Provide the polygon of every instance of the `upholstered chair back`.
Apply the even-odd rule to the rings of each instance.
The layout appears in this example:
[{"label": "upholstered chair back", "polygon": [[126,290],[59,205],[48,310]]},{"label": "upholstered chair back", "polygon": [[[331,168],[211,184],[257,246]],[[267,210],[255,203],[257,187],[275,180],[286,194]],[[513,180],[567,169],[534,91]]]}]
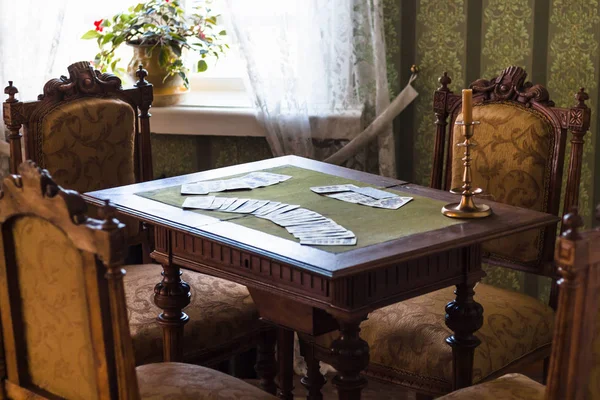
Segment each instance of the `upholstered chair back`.
[{"label": "upholstered chair back", "polygon": [[50,172],[59,185],[82,193],[144,181],[152,179],[152,165],[150,142],[149,111],[152,101],[152,85],[145,81],[146,71],[141,68],[138,72],[139,79],[134,88],[123,89],[119,77],[92,69],[89,62],[79,62],[68,66],[69,76],[48,81],[37,101],[21,102],[14,97],[18,90],[11,84],[4,90],[9,96],[4,105],[4,119],[9,132],[8,139],[11,146],[11,173],[15,172],[21,160],[20,137],[24,137],[24,156]]},{"label": "upholstered chair back", "polygon": [[[577,104],[569,109],[555,108],[545,87],[526,82],[527,73],[521,67],[508,67],[497,77],[490,80],[479,79],[470,85],[473,91],[473,119],[481,123],[474,128],[474,140],[478,145],[472,149],[472,163],[473,185],[484,189],[484,194],[479,201],[485,203],[486,199],[553,214],[559,215],[564,160],[567,136],[570,130],[572,147],[564,204],[566,210],[577,204],[578,197],[583,137],[589,128],[590,110],[585,104],[588,95],[582,89],[576,96]],[[442,86],[434,93],[434,109],[437,119],[437,125],[434,161],[431,185],[437,188],[448,189],[460,187],[462,183],[464,148],[456,146],[464,140],[461,129],[453,123],[462,120],[460,96],[449,91],[450,78],[445,74],[440,80]],[[553,229],[537,229],[490,241],[484,245],[484,259],[491,263],[550,276],[554,275],[553,256],[556,233]],[[446,129],[449,121],[450,127],[446,141]]]},{"label": "upholstered chair back", "polygon": [[133,399],[139,397],[131,342],[127,320],[121,270],[124,236],[123,225],[113,218],[114,210],[109,205],[100,210],[106,217],[101,221],[85,217],[86,205],[79,195],[61,188],[43,171],[30,161],[19,166],[19,176],[9,176],[4,180],[0,201],[0,242],[2,249],[0,260],[0,304],[6,365],[5,390],[9,398],[33,398],[98,399]]}]

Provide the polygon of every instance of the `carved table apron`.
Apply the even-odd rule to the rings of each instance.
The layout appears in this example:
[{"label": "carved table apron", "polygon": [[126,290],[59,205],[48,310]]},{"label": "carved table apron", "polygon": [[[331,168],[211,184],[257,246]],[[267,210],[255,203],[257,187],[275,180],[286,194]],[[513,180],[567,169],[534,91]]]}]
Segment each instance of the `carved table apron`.
[{"label": "carved table apron", "polygon": [[[138,196],[136,193],[162,189],[186,183],[277,167],[292,166],[391,190],[398,190],[415,198],[414,204],[424,204],[426,199],[454,201],[455,197],[448,193],[292,156],[287,156],[269,160],[178,177],[115,188],[86,194],[86,200],[97,205],[109,198],[121,213],[135,217],[155,227],[155,250],[151,256],[164,267],[163,280],[155,287],[155,303],[163,310],[158,319],[164,330],[165,361],[181,360],[183,330],[188,318],[183,310],[189,303],[189,286],[180,279],[180,266],[236,282],[247,286],[262,318],[279,326],[280,398],[291,398],[291,354],[292,331],[296,331],[309,341],[315,336],[339,329],[341,335],[333,343],[329,353],[320,354],[311,346],[307,363],[310,371],[303,382],[313,397],[318,399],[323,380],[317,373],[319,360],[331,363],[339,373],[333,380],[341,399],[358,399],[366,381],[360,374],[369,363],[369,346],[360,336],[359,325],[372,310],[455,284],[457,297],[446,306],[446,324],[454,333],[445,341],[453,348],[453,389],[471,385],[474,349],[481,343],[474,334],[483,324],[483,309],[475,300],[473,287],[484,274],[481,268],[481,242],[529,229],[555,224],[559,219],[551,215],[490,202],[495,214],[488,218],[451,224],[440,215],[412,215],[418,219],[433,218],[444,227],[411,234],[337,253],[299,244],[293,241],[231,222],[224,221]],[[410,216],[406,208],[406,223],[410,225]]]}]

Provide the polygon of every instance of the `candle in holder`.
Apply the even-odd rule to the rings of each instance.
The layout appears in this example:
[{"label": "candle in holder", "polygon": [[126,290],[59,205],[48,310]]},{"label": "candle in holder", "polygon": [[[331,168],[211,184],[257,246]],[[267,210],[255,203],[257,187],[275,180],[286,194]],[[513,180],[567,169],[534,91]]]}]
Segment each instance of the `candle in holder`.
[{"label": "candle in holder", "polygon": [[462,108],[463,120],[464,124],[471,124],[473,121],[472,110],[473,112],[472,99],[472,89],[462,89]]}]

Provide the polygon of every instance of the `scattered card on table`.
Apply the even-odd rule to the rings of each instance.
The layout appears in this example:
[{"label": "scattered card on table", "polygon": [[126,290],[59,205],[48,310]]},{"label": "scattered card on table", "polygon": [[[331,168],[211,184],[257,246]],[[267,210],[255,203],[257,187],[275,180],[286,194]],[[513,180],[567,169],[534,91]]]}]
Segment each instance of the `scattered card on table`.
[{"label": "scattered card on table", "polygon": [[367,196],[363,195],[359,193],[351,192],[343,192],[345,193],[330,194],[325,196],[332,198],[352,203],[356,203],[372,201],[373,199]]},{"label": "scattered card on table", "polygon": [[208,181],[186,184],[181,185],[181,194],[197,194],[202,195],[210,193],[223,191],[226,190],[226,185],[224,181],[220,180],[216,181]]},{"label": "scattered card on table", "polygon": [[409,202],[414,199],[411,197],[403,197],[397,196],[399,197],[395,197],[384,199],[378,200],[370,203],[369,205],[375,207],[389,209],[394,209],[392,210],[398,209],[403,206]]},{"label": "scattered card on table", "polygon": [[337,245],[356,245],[358,239],[354,238],[332,238],[330,239],[315,239],[301,240],[300,243],[302,245],[316,245],[320,246]]},{"label": "scattered card on table", "polygon": [[233,202],[230,206],[225,209],[221,209],[220,211],[229,212],[235,212],[236,208],[237,209],[246,203],[250,199],[237,199],[237,200]]},{"label": "scattered card on table", "polygon": [[209,209],[215,199],[215,196],[204,196],[202,197],[190,197],[186,198],[181,208],[188,209]]},{"label": "scattered card on table", "polygon": [[352,189],[353,192],[362,194],[378,200],[388,198],[395,197],[399,196],[398,195],[373,188],[369,187],[357,187],[354,189]]},{"label": "scattered card on table", "polygon": [[238,200],[238,198],[225,198],[225,200],[221,206],[218,210],[220,211],[225,210],[233,204],[234,202]]},{"label": "scattered card on table", "polygon": [[355,191],[355,189],[359,189],[358,187],[352,184],[344,184],[340,185],[335,185],[325,186],[311,187],[310,190],[316,193],[320,194],[333,193],[346,192]]}]

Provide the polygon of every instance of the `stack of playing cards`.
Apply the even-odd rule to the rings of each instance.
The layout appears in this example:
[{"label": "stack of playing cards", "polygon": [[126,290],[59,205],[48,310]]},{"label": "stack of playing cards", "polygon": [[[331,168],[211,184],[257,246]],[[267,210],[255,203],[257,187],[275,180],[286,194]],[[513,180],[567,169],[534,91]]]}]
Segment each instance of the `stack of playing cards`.
[{"label": "stack of playing cards", "polygon": [[337,224],[332,220],[312,211],[302,208],[298,205],[293,205],[265,200],[261,200],[215,197],[214,196],[204,196],[200,197],[190,197],[185,200],[182,207],[186,209],[200,209],[247,214],[251,214],[257,217],[269,220],[287,229],[292,235],[300,240],[300,244],[309,245],[356,245],[357,241],[354,233]]},{"label": "stack of playing cards", "polygon": [[181,194],[195,194],[204,195],[206,194],[230,190],[251,189],[273,185],[288,180],[292,176],[271,173],[267,172],[254,172],[241,177],[223,180],[205,181],[181,185]]},{"label": "stack of playing cards", "polygon": [[376,189],[369,187],[359,187],[352,184],[345,184],[341,185],[337,185],[314,187],[310,188],[313,192],[326,195],[328,197],[352,203],[387,209],[398,209],[413,199],[412,197],[402,197],[395,194]]}]

